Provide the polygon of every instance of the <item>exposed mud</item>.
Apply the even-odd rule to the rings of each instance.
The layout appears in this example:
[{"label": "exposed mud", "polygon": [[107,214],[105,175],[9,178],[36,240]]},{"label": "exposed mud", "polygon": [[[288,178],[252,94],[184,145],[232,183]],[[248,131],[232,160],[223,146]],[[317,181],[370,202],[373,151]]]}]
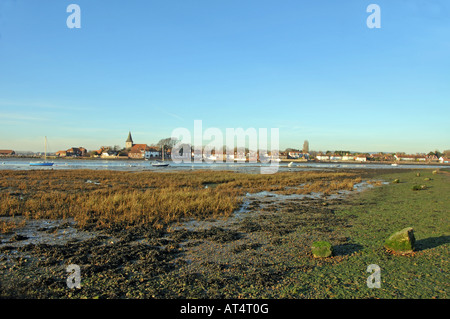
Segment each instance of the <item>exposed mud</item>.
[{"label": "exposed mud", "polygon": [[[358,250],[347,238],[340,237],[335,228],[345,227],[346,221],[334,215],[333,207],[340,204],[351,191],[328,196],[318,193],[303,195],[283,195],[267,192],[254,194],[247,194],[240,209],[228,218],[200,221],[190,220],[157,230],[153,227],[138,226],[125,229],[119,225],[105,230],[90,229],[86,227],[79,229],[73,220],[30,220],[10,234],[2,235],[0,247],[0,296],[8,298],[60,298],[77,297],[100,298],[219,298],[240,296],[247,282],[267,289],[275,284],[290,271],[299,271],[299,265],[292,262],[298,255],[309,255],[309,246],[313,241],[325,238],[332,241],[337,247],[335,263]],[[66,281],[69,275],[65,270],[69,264],[78,264],[81,270],[81,289],[69,289]],[[362,182],[355,190],[363,190],[373,186]]]}]

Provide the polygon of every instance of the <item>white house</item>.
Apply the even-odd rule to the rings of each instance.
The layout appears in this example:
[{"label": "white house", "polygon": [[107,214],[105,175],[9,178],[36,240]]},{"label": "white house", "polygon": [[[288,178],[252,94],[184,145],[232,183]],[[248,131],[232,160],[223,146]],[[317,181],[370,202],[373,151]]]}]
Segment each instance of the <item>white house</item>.
[{"label": "white house", "polygon": [[327,155],[318,155],[317,154],[316,159],[321,161],[322,160],[328,160],[331,158]]},{"label": "white house", "polygon": [[394,155],[395,159],[399,161],[413,161],[415,160],[414,156],[408,155]]},{"label": "white house", "polygon": [[106,150],[102,152],[101,157],[102,158],[112,158],[117,156],[117,152],[110,150]]},{"label": "white house", "polygon": [[367,161],[367,158],[364,156],[358,156],[354,159],[357,161],[359,161],[363,162]]},{"label": "white house", "polygon": [[301,157],[301,152],[297,151],[291,151],[289,152],[288,153],[288,158],[297,159]]},{"label": "white house", "polygon": [[149,147],[146,151],[145,149],[144,158],[146,158],[147,159],[157,157],[161,157],[161,152],[155,148]]},{"label": "white house", "polygon": [[440,157],[439,160],[440,163],[450,163],[450,159],[445,157]]}]

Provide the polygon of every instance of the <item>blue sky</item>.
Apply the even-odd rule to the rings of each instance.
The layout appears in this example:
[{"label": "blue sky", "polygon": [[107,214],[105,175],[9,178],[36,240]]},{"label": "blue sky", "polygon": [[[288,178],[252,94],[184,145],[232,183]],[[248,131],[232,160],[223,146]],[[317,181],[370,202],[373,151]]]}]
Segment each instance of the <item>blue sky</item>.
[{"label": "blue sky", "polygon": [[[44,0],[40,1],[0,0],[0,149],[42,151],[44,135],[48,137],[50,152],[77,146],[96,149],[103,145],[123,145],[130,129],[136,143],[153,143],[170,135],[173,129],[184,126],[193,132],[194,120],[203,120],[203,127],[232,128],[280,128],[280,148],[301,148],[304,140],[309,140],[311,150],[328,150],[425,152],[450,148],[450,2],[443,0],[338,1],[262,0],[158,0],[140,1]],[[73,2],[81,7],[81,29],[68,29],[66,7]],[[381,7],[381,29],[368,29],[366,7],[373,2]]]}]

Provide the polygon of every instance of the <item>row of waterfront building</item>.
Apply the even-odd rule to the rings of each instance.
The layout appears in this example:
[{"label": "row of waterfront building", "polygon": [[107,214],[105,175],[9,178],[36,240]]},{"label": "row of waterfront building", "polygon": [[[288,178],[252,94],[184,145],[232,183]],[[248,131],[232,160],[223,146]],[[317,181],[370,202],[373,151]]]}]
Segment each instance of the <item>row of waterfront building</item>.
[{"label": "row of waterfront building", "polygon": [[[284,152],[280,151],[275,154],[268,152],[261,156],[268,158],[272,158],[276,157],[280,159],[293,160],[330,162],[350,161],[363,162],[371,161],[404,162],[450,163],[447,151],[440,158],[431,152],[427,155],[423,154],[413,154],[378,153],[374,154],[362,153],[346,153],[340,152],[336,153],[330,152],[325,153],[319,152],[309,152],[309,142],[305,141],[302,151],[289,149]],[[169,147],[162,147],[150,146],[146,144],[135,144],[132,137],[130,131],[125,142],[125,148],[121,149],[109,147],[101,147],[100,149],[88,152],[86,148],[82,147],[73,147],[69,149],[59,151],[53,154],[48,154],[62,158],[67,157],[86,157],[103,158],[148,159],[165,157],[170,159],[172,149]],[[201,157],[204,159],[223,161],[232,159],[255,159],[259,160],[259,152],[238,153],[236,149],[232,152],[223,152],[223,154],[219,154],[213,150],[210,154],[196,154],[192,147],[190,157],[195,158]],[[0,150],[0,156],[5,157],[16,156],[15,150]]]}]

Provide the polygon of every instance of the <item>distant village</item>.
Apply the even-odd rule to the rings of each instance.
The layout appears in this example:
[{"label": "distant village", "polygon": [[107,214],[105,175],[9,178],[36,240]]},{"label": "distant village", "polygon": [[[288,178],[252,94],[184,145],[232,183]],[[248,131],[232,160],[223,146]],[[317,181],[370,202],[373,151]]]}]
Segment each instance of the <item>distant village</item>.
[{"label": "distant village", "polygon": [[[278,155],[279,160],[327,162],[392,162],[425,163],[450,163],[450,150],[446,150],[442,153],[437,150],[429,152],[428,154],[407,154],[399,152],[395,153],[361,153],[346,151],[309,151],[309,141],[304,141],[302,149],[288,148],[275,154],[268,152],[264,155],[268,158]],[[169,160],[174,143],[170,143],[170,138],[159,141],[156,145],[139,144],[135,144],[130,131],[125,142],[125,147],[115,146],[103,146],[96,150],[89,151],[83,147],[72,147],[66,150],[62,150],[46,155],[58,158],[90,158],[113,159],[160,159],[163,157]],[[259,160],[259,152],[252,152],[246,149],[245,155],[239,153],[235,147],[234,153],[223,151],[223,154],[216,154],[213,149],[209,158],[211,160],[224,161],[228,159],[251,159],[256,158]],[[0,157],[19,157],[42,156],[42,153],[17,153],[13,150],[0,150]],[[191,147],[191,158],[195,158],[196,155]],[[206,159],[204,153],[202,158]]]}]

